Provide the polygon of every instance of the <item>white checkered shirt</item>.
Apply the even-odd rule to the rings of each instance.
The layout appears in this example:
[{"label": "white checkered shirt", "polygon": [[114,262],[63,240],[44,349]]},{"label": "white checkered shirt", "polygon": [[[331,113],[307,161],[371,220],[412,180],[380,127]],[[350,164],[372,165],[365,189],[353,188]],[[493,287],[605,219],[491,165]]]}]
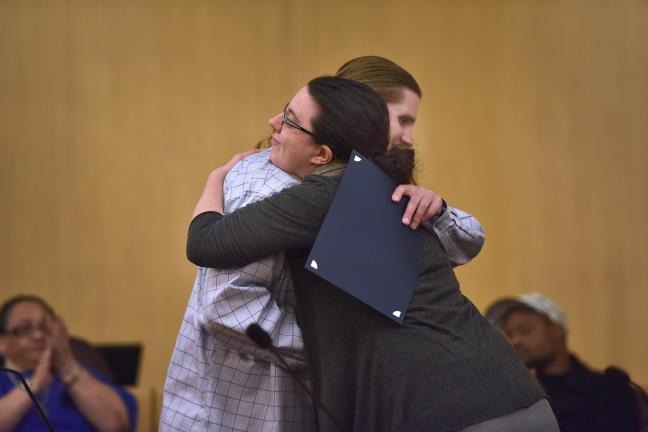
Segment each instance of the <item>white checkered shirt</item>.
[{"label": "white checkered shirt", "polygon": [[[293,291],[283,254],[279,254],[237,269],[225,271],[199,267],[196,279],[167,372],[159,430],[166,431],[316,431],[313,406],[309,397],[267,351],[259,349],[245,335],[245,330],[249,324],[256,322],[270,334],[274,343],[283,353],[293,370],[307,383],[308,377],[301,334],[295,320]],[[224,187],[224,211],[228,213],[298,183],[296,179],[269,163],[269,149],[246,158],[237,164],[226,177]]]}]

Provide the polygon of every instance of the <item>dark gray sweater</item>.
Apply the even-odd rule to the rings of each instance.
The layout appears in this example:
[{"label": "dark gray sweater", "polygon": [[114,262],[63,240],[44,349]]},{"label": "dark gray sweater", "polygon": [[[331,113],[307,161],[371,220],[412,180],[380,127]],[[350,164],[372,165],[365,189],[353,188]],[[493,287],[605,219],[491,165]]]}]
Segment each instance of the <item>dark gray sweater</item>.
[{"label": "dark gray sweater", "polygon": [[[190,226],[187,250],[190,261],[200,266],[219,268],[238,267],[275,253],[285,250],[295,285],[298,323],[301,327],[310,366],[313,389],[349,431],[453,431],[533,404],[544,396],[508,343],[482,316],[472,303],[462,295],[450,264],[436,234],[423,230],[417,284],[402,326],[397,324],[305,269],[305,261],[338,187],[340,177],[308,176],[303,183],[225,216],[211,211],[197,216]],[[319,420],[322,431],[337,431],[336,426],[320,413]]]}]

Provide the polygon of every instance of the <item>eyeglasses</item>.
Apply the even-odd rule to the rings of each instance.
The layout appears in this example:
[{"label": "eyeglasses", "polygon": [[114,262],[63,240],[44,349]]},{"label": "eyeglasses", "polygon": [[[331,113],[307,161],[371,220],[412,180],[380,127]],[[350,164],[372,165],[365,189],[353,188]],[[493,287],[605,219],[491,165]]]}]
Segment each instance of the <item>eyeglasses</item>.
[{"label": "eyeglasses", "polygon": [[26,324],[7,331],[4,333],[7,335],[19,337],[31,336],[35,331],[39,330],[45,335],[49,335],[49,328],[46,321],[45,323],[44,321],[36,325],[31,324],[33,323]]},{"label": "eyeglasses", "polygon": [[288,103],[287,103],[283,111],[283,115],[282,124],[286,124],[289,126],[299,130],[313,137],[314,137],[314,134],[294,121],[288,118],[287,115]]}]

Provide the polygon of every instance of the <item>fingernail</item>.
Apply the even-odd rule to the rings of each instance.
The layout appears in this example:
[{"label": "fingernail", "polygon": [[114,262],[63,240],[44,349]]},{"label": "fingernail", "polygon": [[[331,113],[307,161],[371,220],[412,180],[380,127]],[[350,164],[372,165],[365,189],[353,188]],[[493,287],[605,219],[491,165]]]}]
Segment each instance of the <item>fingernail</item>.
[{"label": "fingernail", "polygon": [[402,221],[404,224],[409,224],[409,219],[407,218],[403,218]]}]

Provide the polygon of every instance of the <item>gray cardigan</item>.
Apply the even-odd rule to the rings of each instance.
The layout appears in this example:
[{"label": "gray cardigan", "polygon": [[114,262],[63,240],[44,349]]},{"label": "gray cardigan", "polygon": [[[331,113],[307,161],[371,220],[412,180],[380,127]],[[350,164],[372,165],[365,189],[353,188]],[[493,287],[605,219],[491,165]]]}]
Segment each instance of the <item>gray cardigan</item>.
[{"label": "gray cardigan", "polygon": [[[301,327],[311,372],[313,389],[341,423],[349,430],[366,431],[424,430],[435,432],[453,431],[533,404],[544,396],[508,343],[481,315],[471,302],[461,294],[450,263],[436,235],[423,229],[417,285],[403,323],[399,325],[306,270],[303,265],[339,185],[340,177],[308,176],[303,183],[225,216],[211,211],[198,215],[190,226],[187,250],[189,260],[200,266],[224,268],[241,266],[277,252],[285,251],[295,285],[298,323]],[[338,430],[321,412],[318,420],[322,431]]]}]

